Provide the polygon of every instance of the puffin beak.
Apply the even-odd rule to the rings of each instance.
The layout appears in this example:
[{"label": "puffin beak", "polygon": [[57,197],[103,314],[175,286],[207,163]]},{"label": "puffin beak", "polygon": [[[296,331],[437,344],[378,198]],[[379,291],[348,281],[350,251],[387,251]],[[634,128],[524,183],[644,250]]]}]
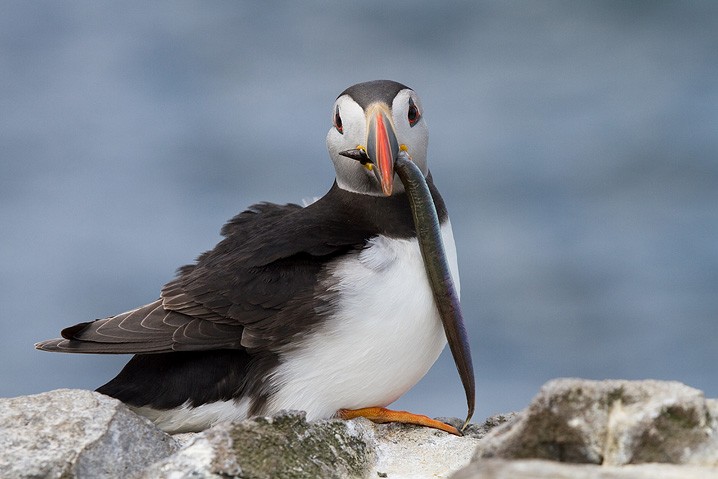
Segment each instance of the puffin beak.
[{"label": "puffin beak", "polygon": [[373,170],[382,187],[382,190],[386,196],[392,195],[394,176],[394,163],[399,150],[399,146],[394,129],[388,107],[386,105],[378,103],[369,108],[367,114],[368,120],[367,153],[369,159],[374,165]]}]

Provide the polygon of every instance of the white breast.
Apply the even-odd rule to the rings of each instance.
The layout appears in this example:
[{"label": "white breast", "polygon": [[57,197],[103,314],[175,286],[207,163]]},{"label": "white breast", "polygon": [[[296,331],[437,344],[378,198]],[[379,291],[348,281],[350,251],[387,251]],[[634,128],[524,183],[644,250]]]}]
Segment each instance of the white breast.
[{"label": "white breast", "polygon": [[[352,259],[342,258],[330,266],[331,275],[326,285],[333,294],[333,317],[305,338],[292,350],[282,355],[280,365],[273,373],[277,391],[270,399],[265,413],[274,413],[282,409],[306,409],[308,419],[332,417],[338,409],[388,405],[406,392],[422,378],[436,360],[446,344],[444,332],[427,278],[417,240],[394,239],[377,235],[363,251],[353,253]],[[451,226],[448,220],[441,229],[449,267],[458,293],[459,280],[455,246]]]}]

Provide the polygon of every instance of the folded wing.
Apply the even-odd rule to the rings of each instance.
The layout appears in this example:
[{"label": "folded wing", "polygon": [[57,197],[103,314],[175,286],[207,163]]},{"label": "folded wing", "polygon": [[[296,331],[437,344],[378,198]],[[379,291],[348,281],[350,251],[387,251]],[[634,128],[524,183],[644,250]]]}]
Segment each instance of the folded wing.
[{"label": "folded wing", "polygon": [[326,202],[319,201],[305,208],[295,205],[258,204],[238,215],[223,227],[222,233],[225,237],[215,248],[201,255],[195,264],[180,268],[178,276],[164,287],[159,299],[145,306],[114,316],[69,327],[62,331],[62,337],[37,343],[36,348],[48,351],[80,353],[131,353],[140,354],[221,349],[241,349],[252,350],[275,347],[292,339],[304,327],[317,320],[323,298],[315,293],[323,267],[327,262],[350,249],[362,247],[369,233],[361,228],[347,228],[346,218],[326,212]]}]

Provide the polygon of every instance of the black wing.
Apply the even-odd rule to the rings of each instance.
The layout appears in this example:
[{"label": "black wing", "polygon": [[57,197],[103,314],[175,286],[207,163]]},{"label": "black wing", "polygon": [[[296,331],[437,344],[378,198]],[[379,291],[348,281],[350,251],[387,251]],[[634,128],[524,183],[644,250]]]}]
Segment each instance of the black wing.
[{"label": "black wing", "polygon": [[341,219],[343,215],[332,216],[331,203],[322,200],[305,208],[295,205],[258,204],[238,215],[223,227],[222,233],[225,238],[212,250],[201,255],[195,264],[180,268],[178,276],[164,287],[158,300],[140,308],[107,318],[75,325],[62,331],[62,338],[39,342],[36,348],[49,351],[84,353],[152,353],[222,349],[253,349],[285,342],[309,323],[317,321],[315,293],[319,276],[326,262],[351,249],[360,248],[372,233],[356,228]]}]

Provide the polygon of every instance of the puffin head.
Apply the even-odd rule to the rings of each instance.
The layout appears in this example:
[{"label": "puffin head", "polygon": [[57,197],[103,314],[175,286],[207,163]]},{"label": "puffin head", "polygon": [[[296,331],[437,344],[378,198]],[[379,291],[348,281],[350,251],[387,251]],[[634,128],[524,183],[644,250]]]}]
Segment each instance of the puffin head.
[{"label": "puffin head", "polygon": [[428,132],[420,100],[412,89],[402,84],[387,80],[377,80],[357,84],[348,88],[338,96],[332,109],[332,126],[327,135],[327,146],[336,171],[337,184],[340,188],[357,193],[379,196],[388,196],[405,191],[401,181],[395,181],[394,162],[399,151],[403,149],[426,177],[428,173],[427,156]]}]

